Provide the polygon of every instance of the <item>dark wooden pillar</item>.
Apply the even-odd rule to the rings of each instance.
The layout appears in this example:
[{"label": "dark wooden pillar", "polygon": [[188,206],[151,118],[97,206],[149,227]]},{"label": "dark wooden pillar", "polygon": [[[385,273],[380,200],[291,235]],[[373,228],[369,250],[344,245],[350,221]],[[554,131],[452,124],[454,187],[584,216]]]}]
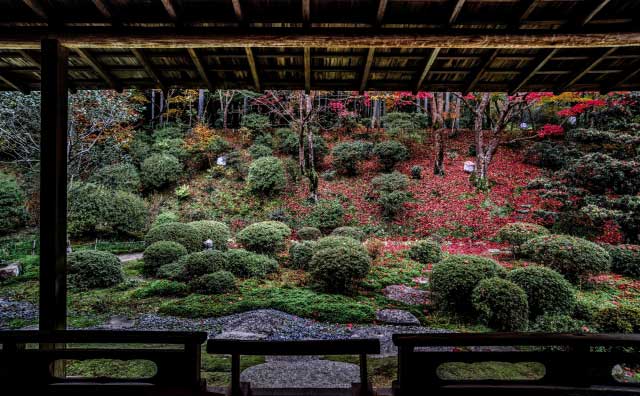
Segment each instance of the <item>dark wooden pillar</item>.
[{"label": "dark wooden pillar", "polygon": [[41,43],[41,109],[40,216],[40,279],[39,326],[41,330],[57,330],[66,328],[66,319],[67,315],[66,252],[67,229],[66,224],[67,200],[67,128],[68,109],[67,66],[68,55],[66,49],[62,47],[59,41],[54,39],[43,39]]}]

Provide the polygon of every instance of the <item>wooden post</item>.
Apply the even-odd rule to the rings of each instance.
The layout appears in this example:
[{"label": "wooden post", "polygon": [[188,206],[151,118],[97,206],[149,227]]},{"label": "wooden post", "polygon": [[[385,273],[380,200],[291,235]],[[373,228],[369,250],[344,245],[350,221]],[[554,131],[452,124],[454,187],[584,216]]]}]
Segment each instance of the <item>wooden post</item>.
[{"label": "wooden post", "polygon": [[41,43],[42,62],[41,67],[41,119],[40,228],[40,279],[39,326],[40,330],[58,330],[66,328],[67,306],[66,262],[67,208],[67,129],[68,107],[67,72],[68,51],[55,39],[43,39]]},{"label": "wooden post", "polygon": [[243,392],[241,391],[240,378],[240,354],[232,354],[231,359],[232,359],[231,364],[231,383],[230,396],[242,396]]},{"label": "wooden post", "polygon": [[367,354],[360,354],[359,357],[360,381],[360,396],[370,396],[369,387],[368,373],[367,362]]}]

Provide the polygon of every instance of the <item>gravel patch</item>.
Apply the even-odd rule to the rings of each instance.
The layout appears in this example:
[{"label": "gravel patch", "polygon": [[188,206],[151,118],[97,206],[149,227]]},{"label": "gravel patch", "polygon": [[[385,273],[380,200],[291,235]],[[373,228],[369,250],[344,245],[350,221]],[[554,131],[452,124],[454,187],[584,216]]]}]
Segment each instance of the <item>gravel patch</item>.
[{"label": "gravel patch", "polygon": [[295,361],[293,362],[275,361],[253,366],[241,372],[241,381],[251,383],[252,388],[351,388],[352,383],[359,383],[359,367],[354,364],[322,360]]},{"label": "gravel patch", "polygon": [[38,309],[36,305],[26,302],[14,301],[7,299],[0,299],[0,329],[8,329],[10,320],[19,319],[28,321],[37,320],[38,316]]}]

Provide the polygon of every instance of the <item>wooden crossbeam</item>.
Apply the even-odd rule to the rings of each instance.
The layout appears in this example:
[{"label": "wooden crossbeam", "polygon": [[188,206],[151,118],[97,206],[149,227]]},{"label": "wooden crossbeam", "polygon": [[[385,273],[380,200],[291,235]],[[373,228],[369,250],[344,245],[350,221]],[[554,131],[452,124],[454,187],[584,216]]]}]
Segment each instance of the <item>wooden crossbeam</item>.
[{"label": "wooden crossbeam", "polygon": [[414,86],[414,92],[418,92],[422,86],[435,61],[437,58],[441,48],[434,48],[428,58],[426,59],[424,67],[421,72]]},{"label": "wooden crossbeam", "polygon": [[365,62],[363,71],[359,90],[362,94],[366,89],[373,62],[375,55],[375,48],[369,48]]},{"label": "wooden crossbeam", "polygon": [[579,26],[583,26],[587,24],[605,7],[609,4],[611,0],[594,0],[590,1],[587,1],[587,7],[586,12],[577,19],[576,24]]},{"label": "wooden crossbeam", "polygon": [[75,50],[79,57],[93,69],[95,73],[99,75],[109,86],[112,89],[119,91],[121,90],[119,83],[110,75],[108,71],[101,66],[97,61],[88,51],[78,48],[75,49]]},{"label": "wooden crossbeam", "polygon": [[172,0],[161,0],[166,12],[173,21],[177,20],[177,14]]},{"label": "wooden crossbeam", "polygon": [[548,50],[543,50],[543,52],[537,60],[533,62],[533,66],[524,71],[523,76],[510,90],[512,94],[519,91],[530,79],[542,69],[549,60],[553,58],[556,53],[560,50],[557,49],[546,49]]},{"label": "wooden crossbeam", "polygon": [[107,19],[111,19],[113,16],[109,8],[105,3],[103,0],[92,0],[93,3],[100,13]]},{"label": "wooden crossbeam", "polygon": [[192,48],[188,48],[187,50],[191,59],[195,66],[197,70],[200,77],[206,85],[209,90],[212,91],[215,89],[202,62],[200,57],[196,51],[196,50]]},{"label": "wooden crossbeam", "polygon": [[245,47],[246,54],[248,63],[250,68],[250,72],[254,82],[254,86],[257,92],[261,92],[260,80],[254,55],[251,47]]},{"label": "wooden crossbeam", "polygon": [[40,0],[22,0],[23,3],[27,6],[36,14],[40,17],[44,19],[48,19],[48,15],[44,6],[41,2]]},{"label": "wooden crossbeam", "polygon": [[449,22],[448,20],[449,25],[451,25],[455,23],[466,1],[467,0],[453,0],[453,4],[449,18]]},{"label": "wooden crossbeam", "polygon": [[470,78],[466,86],[465,93],[471,92],[475,87],[482,77],[485,72],[490,66],[493,62],[497,56],[500,50],[498,49],[493,49],[487,56],[483,57],[482,63],[471,73]]},{"label": "wooden crossbeam", "polygon": [[587,74],[606,58],[619,48],[610,48],[608,49],[602,50],[601,54],[597,57],[591,62],[587,62],[588,64],[587,66],[573,76],[569,82],[565,84],[562,88],[564,90],[568,90],[575,84],[583,77]]},{"label": "wooden crossbeam", "polygon": [[305,93],[309,93],[311,89],[311,51],[310,47],[305,47],[304,50],[304,66],[305,88]]},{"label": "wooden crossbeam", "polygon": [[240,5],[240,0],[232,0],[232,4],[235,15],[237,20],[241,23],[244,21],[244,17],[241,4]]},{"label": "wooden crossbeam", "polygon": [[515,23],[518,26],[523,22],[529,18],[529,17],[537,7],[540,4],[541,0],[521,0],[518,8],[518,12],[516,14],[516,18]]},{"label": "wooden crossbeam", "polygon": [[17,51],[22,58],[34,64],[35,64],[39,69],[41,65],[39,61],[34,58],[27,50],[19,50]]},{"label": "wooden crossbeam", "polygon": [[144,53],[140,50],[135,48],[131,50],[137,60],[141,65],[144,69],[147,75],[156,82],[158,88],[163,91],[167,90],[159,76],[152,67],[150,62]]},{"label": "wooden crossbeam", "polygon": [[388,3],[388,0],[380,0],[378,6],[376,17],[376,23],[377,25],[381,25],[384,19]]},{"label": "wooden crossbeam", "polygon": [[310,4],[310,0],[302,0],[302,18],[305,25],[307,25],[310,23],[311,9]]},{"label": "wooden crossbeam", "polygon": [[601,84],[601,92],[608,92],[612,91],[626,83],[628,81],[640,74],[640,56],[637,61],[630,66],[620,72],[618,79],[611,80],[605,83]]},{"label": "wooden crossbeam", "polygon": [[30,91],[20,83],[19,83],[12,78],[7,76],[4,72],[0,73],[0,81],[14,90],[19,91],[25,94],[26,94]]}]

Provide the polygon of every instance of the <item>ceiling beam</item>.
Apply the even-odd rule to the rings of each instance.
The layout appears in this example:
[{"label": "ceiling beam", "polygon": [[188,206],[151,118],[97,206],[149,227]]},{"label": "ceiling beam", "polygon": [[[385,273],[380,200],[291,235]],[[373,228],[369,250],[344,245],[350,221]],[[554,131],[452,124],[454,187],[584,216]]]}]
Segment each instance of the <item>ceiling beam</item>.
[{"label": "ceiling beam", "polygon": [[203,64],[199,55],[196,51],[196,49],[188,48],[187,50],[191,59],[195,66],[197,70],[200,77],[206,85],[210,92],[214,91],[214,87]]},{"label": "ceiling beam", "polygon": [[19,50],[17,51],[22,58],[34,64],[39,68],[41,67],[41,63],[31,55],[28,51],[24,50]]},{"label": "ceiling beam", "polygon": [[48,19],[48,15],[44,6],[41,2],[40,0],[22,0],[23,3],[27,6],[36,14],[43,19]]},{"label": "ceiling beam", "polygon": [[22,92],[23,94],[27,94],[29,93],[29,89],[23,86],[23,84],[19,83],[12,78],[8,77],[5,73],[0,73],[0,81],[14,90]]},{"label": "ceiling beam", "polygon": [[133,48],[131,50],[137,60],[141,65],[144,69],[147,75],[156,82],[158,88],[165,92],[166,88],[159,76],[152,67],[150,62],[146,56],[141,50]]},{"label": "ceiling beam", "polygon": [[309,24],[310,22],[311,7],[310,6],[310,0],[302,0],[302,18],[305,25],[305,26]]},{"label": "ceiling beam", "polygon": [[601,84],[601,92],[608,92],[613,91],[620,87],[628,81],[640,74],[640,58],[637,60],[639,61],[634,63],[629,67],[619,73],[619,77],[606,83]]},{"label": "ceiling beam", "polygon": [[453,2],[450,14],[448,23],[449,25],[453,25],[456,21],[464,5],[466,0],[452,0]]},{"label": "ceiling beam", "polygon": [[549,60],[553,58],[555,54],[560,50],[557,49],[545,49],[539,58],[534,61],[531,67],[524,71],[522,79],[515,83],[511,89],[509,90],[511,94],[518,92],[522,87],[526,85],[529,80],[542,69]]},{"label": "ceiling beam", "polygon": [[483,58],[481,64],[471,72],[469,80],[464,91],[466,93],[470,92],[474,89],[477,84],[481,79],[485,72],[490,66],[493,62],[497,56],[500,50],[498,49],[494,49],[487,55]]},{"label": "ceiling beam", "polygon": [[101,66],[97,61],[88,51],[78,48],[75,49],[75,50],[79,57],[93,69],[95,73],[107,83],[111,89],[118,91],[122,90],[119,83],[110,75],[108,71]]},{"label": "ceiling beam", "polygon": [[593,0],[591,1],[587,1],[586,7],[586,11],[579,17],[576,24],[581,27],[587,24],[605,7],[609,4],[611,0]]},{"label": "ceiling beam", "polygon": [[177,14],[172,0],[161,0],[166,12],[172,20],[176,21],[177,19]]},{"label": "ceiling beam", "polygon": [[421,72],[414,86],[414,92],[418,92],[422,86],[435,61],[437,58],[441,48],[434,48],[428,58],[426,59],[424,67]]},{"label": "ceiling beam", "polygon": [[236,18],[240,23],[244,22],[244,17],[241,4],[240,5],[240,0],[232,0],[232,4],[233,8]]},{"label": "ceiling beam", "polygon": [[252,48],[250,47],[245,47],[246,54],[248,63],[250,68],[250,72],[254,82],[254,86],[257,92],[261,92],[260,80],[255,59]]},{"label": "ceiling beam", "polygon": [[111,19],[113,16],[109,8],[104,2],[103,0],[92,0],[95,6],[102,15],[107,19]]},{"label": "ceiling beam", "polygon": [[305,92],[308,93],[311,91],[311,48],[309,47],[304,47],[304,65],[305,87]]},{"label": "ceiling beam", "polygon": [[361,80],[360,88],[359,90],[361,93],[365,91],[367,86],[371,69],[375,55],[375,48],[369,48],[365,62]]},{"label": "ceiling beam", "polygon": [[563,86],[561,90],[568,90],[575,84],[583,77],[587,74],[593,69],[597,67],[596,66],[619,48],[610,48],[602,50],[601,54],[597,57],[591,62],[587,62],[587,66],[573,76],[570,81]]},{"label": "ceiling beam", "polygon": [[388,3],[388,0],[379,0],[379,2],[376,17],[376,23],[379,27],[380,24],[381,26],[385,16]]}]

